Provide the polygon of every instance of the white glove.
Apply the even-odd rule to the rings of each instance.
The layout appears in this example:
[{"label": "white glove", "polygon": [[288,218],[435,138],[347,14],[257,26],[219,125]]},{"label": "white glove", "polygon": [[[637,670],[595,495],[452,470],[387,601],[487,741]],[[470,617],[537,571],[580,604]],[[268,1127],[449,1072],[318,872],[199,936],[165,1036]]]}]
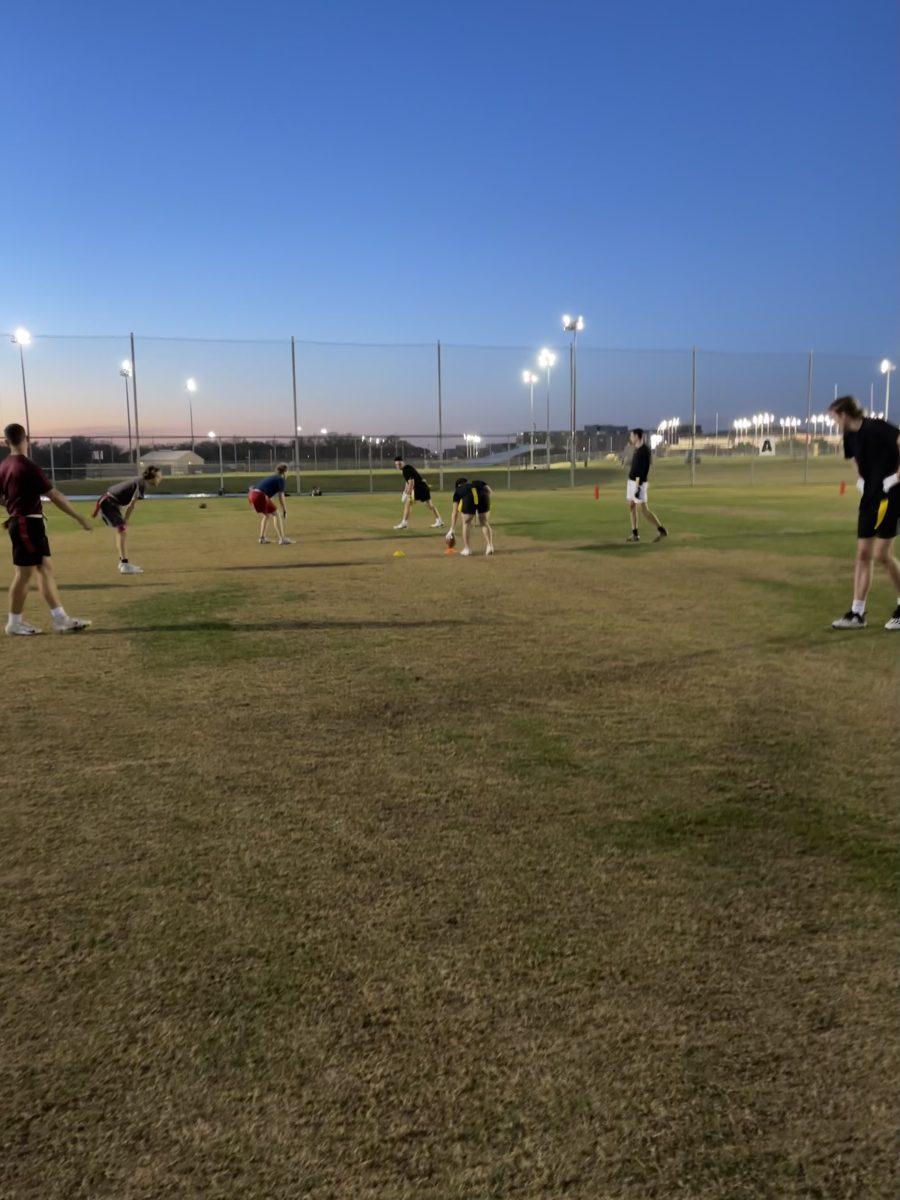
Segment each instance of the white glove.
[{"label": "white glove", "polygon": [[865,484],[862,478],[858,476],[856,483],[856,487],[860,495],[862,495],[865,489]]},{"label": "white glove", "polygon": [[883,479],[883,489],[886,494],[900,482],[900,473],[896,472],[895,473]]}]

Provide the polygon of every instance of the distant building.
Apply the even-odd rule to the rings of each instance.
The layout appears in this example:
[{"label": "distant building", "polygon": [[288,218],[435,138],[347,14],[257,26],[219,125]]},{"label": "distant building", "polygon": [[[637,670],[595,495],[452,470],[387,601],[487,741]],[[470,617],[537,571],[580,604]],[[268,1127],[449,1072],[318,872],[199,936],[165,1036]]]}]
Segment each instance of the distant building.
[{"label": "distant building", "polygon": [[162,475],[186,475],[201,472],[205,465],[204,460],[194,452],[185,450],[160,450],[149,452],[143,455],[140,461],[140,467],[158,466]]}]

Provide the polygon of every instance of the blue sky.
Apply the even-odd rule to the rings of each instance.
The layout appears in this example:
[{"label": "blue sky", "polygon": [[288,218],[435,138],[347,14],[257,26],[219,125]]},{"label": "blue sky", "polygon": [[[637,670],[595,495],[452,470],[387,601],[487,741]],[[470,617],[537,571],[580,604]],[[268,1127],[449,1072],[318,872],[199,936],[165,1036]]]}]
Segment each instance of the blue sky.
[{"label": "blue sky", "polygon": [[[586,316],[585,345],[831,351],[868,357],[900,353],[898,218],[898,16],[894,0],[734,3],[405,2],[113,4],[44,3],[21,7],[0,48],[0,94],[5,120],[0,218],[0,329],[22,324],[41,333],[139,333],[207,337],[297,337],[310,340],[489,343],[529,348],[558,337],[558,314],[571,307]],[[47,406],[59,416],[61,368],[47,379]],[[7,404],[11,354],[4,352],[0,373],[0,408]],[[75,385],[71,394],[90,416],[94,389]]]}]

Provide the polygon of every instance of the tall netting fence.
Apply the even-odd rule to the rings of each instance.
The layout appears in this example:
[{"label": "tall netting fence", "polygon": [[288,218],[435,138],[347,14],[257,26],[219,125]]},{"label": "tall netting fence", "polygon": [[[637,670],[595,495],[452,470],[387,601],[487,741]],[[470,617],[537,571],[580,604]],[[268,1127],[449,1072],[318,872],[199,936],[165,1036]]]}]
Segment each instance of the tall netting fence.
[{"label": "tall netting fence", "polygon": [[387,490],[396,487],[394,456],[412,463],[436,487],[449,487],[460,472],[478,470],[508,488],[559,487],[588,483],[620,473],[628,459],[628,430],[640,426],[651,440],[659,470],[671,485],[808,481],[819,463],[838,461],[842,447],[826,411],[835,395],[854,394],[869,412],[884,413],[890,379],[874,358],[823,353],[774,354],[688,350],[598,348],[561,336],[543,346],[478,346],[443,343],[379,345],[282,339],[214,339],[41,335],[25,338],[0,336],[0,420],[29,424],[34,457],[62,483],[100,491],[104,480],[157,462],[170,491],[179,486],[232,493],[282,462],[288,464],[292,489]]}]

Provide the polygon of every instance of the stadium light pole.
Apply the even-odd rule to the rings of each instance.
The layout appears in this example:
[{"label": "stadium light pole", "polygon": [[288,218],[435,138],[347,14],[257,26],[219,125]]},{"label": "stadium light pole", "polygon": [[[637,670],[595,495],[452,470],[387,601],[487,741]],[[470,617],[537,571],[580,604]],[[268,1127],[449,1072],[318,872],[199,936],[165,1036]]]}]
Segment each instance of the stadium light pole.
[{"label": "stadium light pole", "polygon": [[547,348],[542,348],[538,357],[538,364],[546,373],[546,460],[548,470],[551,465],[550,436],[550,401],[551,395],[550,378],[551,368],[555,365],[557,358],[556,354]]},{"label": "stadium light pole", "polygon": [[301,480],[299,435],[301,428],[298,422],[299,418],[297,384],[296,353],[295,339],[292,334],[290,341],[291,353],[292,394],[293,414],[293,420],[295,431],[293,440],[294,444],[295,467],[297,495],[301,495]]},{"label": "stadium light pole", "polygon": [[208,435],[209,439],[218,442],[220,474],[220,494],[224,495],[225,491],[224,482],[224,469],[222,439],[213,431],[209,431]]},{"label": "stadium light pole", "polygon": [[534,447],[535,429],[534,406],[534,387],[538,380],[538,376],[529,370],[522,371],[522,380],[530,389],[530,416],[531,424],[530,447],[530,469],[534,469]]},{"label": "stadium light pole", "polygon": [[563,331],[571,334],[570,355],[570,485],[575,488],[576,454],[575,442],[577,417],[577,367],[576,362],[577,334],[584,329],[584,319],[582,315],[574,316],[567,314],[562,317]]},{"label": "stadium light pole", "polygon": [[121,362],[119,373],[124,379],[125,390],[126,412],[128,444],[128,456],[130,461],[132,454],[132,441],[131,418],[129,386],[129,381],[132,375],[132,368],[130,360],[126,359]]},{"label": "stadium light pole", "polygon": [[886,358],[881,361],[880,367],[881,373],[885,375],[885,394],[884,417],[885,422],[889,420],[890,386],[891,375],[896,369],[896,365]]},{"label": "stadium light pole", "polygon": [[30,420],[23,348],[32,344],[32,336],[28,330],[20,326],[15,329],[11,336],[11,342],[19,347],[22,388],[24,407],[26,433],[30,441]]},{"label": "stadium light pole", "polygon": [[192,377],[186,380],[185,387],[188,395],[189,415],[191,450],[195,453],[195,444],[193,419],[192,398],[197,391],[198,387],[196,380]]}]

